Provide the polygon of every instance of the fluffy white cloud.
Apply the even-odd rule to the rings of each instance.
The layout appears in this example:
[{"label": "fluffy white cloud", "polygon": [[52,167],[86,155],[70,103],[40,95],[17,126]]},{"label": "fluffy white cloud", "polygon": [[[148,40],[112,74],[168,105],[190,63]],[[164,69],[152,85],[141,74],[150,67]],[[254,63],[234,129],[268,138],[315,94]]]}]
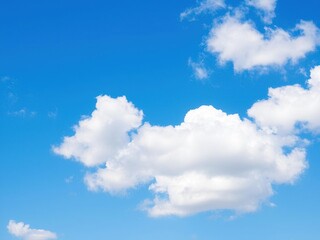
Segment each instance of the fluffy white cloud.
[{"label": "fluffy white cloud", "polygon": [[271,23],[272,20],[275,16],[276,0],[246,0],[246,2],[249,6],[253,6],[254,7],[258,10],[263,12],[263,20],[267,23]]},{"label": "fluffy white cloud", "polygon": [[273,131],[281,133],[288,133],[302,130],[306,130],[314,132],[319,132],[320,128],[320,65],[311,70],[311,77],[307,82],[307,88],[297,85],[274,88],[269,88],[269,99],[257,102],[248,111],[248,115],[254,118],[258,125],[269,128]]},{"label": "fluffy white cloud", "polygon": [[[230,209],[239,212],[249,212],[254,211],[273,194],[272,184],[293,183],[306,167],[305,150],[296,145],[298,139],[294,136],[279,136],[258,128],[254,123],[247,119],[241,119],[237,114],[229,115],[211,106],[202,106],[187,113],[183,122],[175,126],[153,126],[147,123],[139,127],[141,120],[142,113],[123,97],[115,99],[105,96],[99,96],[97,102],[97,106],[91,117],[86,119],[86,124],[81,120],[75,131],[74,136],[65,138],[61,146],[55,148],[55,152],[68,158],[73,157],[86,165],[90,162],[105,163],[105,167],[100,167],[96,172],[86,174],[85,182],[91,190],[101,190],[111,193],[120,193],[143,184],[149,184],[149,188],[154,194],[154,199],[145,202],[144,207],[151,216],[179,215],[183,216],[205,211],[221,209]],[[125,122],[124,127],[116,127],[116,131],[110,126],[110,122]],[[96,145],[100,148],[113,149],[95,155]],[[114,144],[112,139],[119,139],[117,134],[121,135],[121,144]],[[81,132],[81,139],[86,139],[86,145],[81,141],[70,141],[70,139],[79,139]],[[88,162],[88,153],[92,153],[91,158],[98,156],[99,160],[92,159]],[[121,115],[127,120],[121,120]]]},{"label": "fluffy white cloud", "polygon": [[57,237],[55,233],[46,230],[38,229],[31,229],[29,225],[22,222],[18,222],[18,223],[13,220],[10,220],[7,226],[9,233],[15,236],[25,240],[46,240],[57,239]]},{"label": "fluffy white cloud", "polygon": [[229,61],[232,62],[236,71],[249,70],[256,67],[279,66],[285,65],[289,61],[293,63],[304,57],[308,53],[314,51],[319,44],[319,30],[312,22],[302,21],[295,26],[295,34],[287,32],[279,28],[273,29],[267,28],[264,34],[260,32],[254,27],[252,23],[241,21],[238,17],[226,16],[221,23],[215,25],[212,29],[207,40],[207,49],[210,53],[217,54],[219,60],[222,64]]},{"label": "fluffy white cloud", "polygon": [[223,0],[202,0],[204,1],[200,1],[199,5],[197,7],[188,9],[180,14],[180,19],[182,20],[188,17],[190,17],[204,13],[211,12],[213,12],[220,8],[224,8],[225,6],[225,1]]},{"label": "fluffy white cloud", "polygon": [[120,97],[115,99],[105,96],[97,96],[96,110],[92,113],[90,117],[84,117],[74,129],[76,133],[73,137],[65,137],[61,146],[53,149],[55,153],[63,155],[67,158],[73,158],[82,162],[87,166],[95,166],[114,158],[119,151],[126,146],[129,139],[127,132],[131,129],[139,127],[142,120],[142,112],[135,109],[131,103],[128,103],[125,97]]}]

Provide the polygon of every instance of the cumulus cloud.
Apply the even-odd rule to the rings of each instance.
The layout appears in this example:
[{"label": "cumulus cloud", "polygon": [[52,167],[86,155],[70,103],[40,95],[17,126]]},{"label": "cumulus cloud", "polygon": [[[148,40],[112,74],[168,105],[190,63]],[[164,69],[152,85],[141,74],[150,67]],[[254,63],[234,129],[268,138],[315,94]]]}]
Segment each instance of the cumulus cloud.
[{"label": "cumulus cloud", "polygon": [[[149,123],[141,124],[143,113],[131,103],[127,101],[125,97],[113,98],[106,96],[98,96],[96,108],[91,116],[79,122],[72,137],[65,137],[61,145],[54,148],[55,152],[67,158],[74,158],[88,166],[101,163],[105,164],[86,174],[85,181],[89,189],[95,191],[100,190],[113,194],[118,194],[145,184],[149,185],[149,190],[154,194],[154,198],[144,201],[143,207],[150,215],[155,217],[171,215],[184,216],[210,210],[229,209],[238,212],[251,212],[256,210],[273,195],[273,184],[289,184],[294,182],[307,167],[305,150],[298,136],[291,134],[279,134],[259,126],[255,122],[245,118],[241,118],[236,114],[228,114],[211,106],[202,106],[187,113],[182,123],[174,126],[154,126]],[[113,150],[100,151],[100,148]],[[121,141],[116,140],[120,137]]]},{"label": "cumulus cloud", "polygon": [[57,235],[54,233],[46,230],[38,229],[31,229],[29,225],[22,222],[15,222],[14,220],[10,220],[7,226],[9,233],[16,237],[20,238],[24,240],[46,240],[57,239]]},{"label": "cumulus cloud", "polygon": [[269,98],[267,100],[263,100],[256,103],[248,111],[248,115],[254,118],[257,124],[263,127],[269,128],[273,131],[285,134],[298,131],[305,130],[318,133],[320,130],[320,65],[311,70],[311,77],[307,82],[307,87],[305,88],[299,85],[288,86],[276,88],[270,88],[268,94]]},{"label": "cumulus cloud", "polygon": [[277,0],[246,0],[246,4],[255,8],[263,13],[263,18],[264,22],[269,23],[271,23],[272,20],[275,16],[275,12],[276,4]]},{"label": "cumulus cloud", "polygon": [[92,113],[90,117],[84,117],[74,129],[76,133],[74,136],[64,138],[63,143],[59,148],[54,148],[54,152],[55,152],[69,158],[73,157],[74,159],[78,160],[87,166],[95,166],[105,162],[109,159],[113,159],[122,148],[126,147],[130,137],[127,133],[129,131],[140,126],[142,119],[142,111],[137,110],[131,103],[127,102],[126,97],[120,97],[115,99],[105,96],[97,96],[96,110]]},{"label": "cumulus cloud", "polygon": [[211,13],[217,10],[217,9],[226,7],[225,2],[224,0],[203,0],[202,2],[201,0],[197,7],[191,8],[190,8],[186,10],[180,14],[180,19],[182,20],[189,17],[193,17],[196,15],[198,15],[204,13]]},{"label": "cumulus cloud", "polygon": [[203,66],[202,62],[198,63],[194,62],[190,59],[189,58],[188,65],[192,68],[194,76],[194,77],[199,80],[203,80],[208,78],[209,74],[207,69]]},{"label": "cumulus cloud", "polygon": [[227,15],[222,21],[213,27],[206,41],[208,51],[213,54],[217,55],[218,59],[222,64],[226,62],[232,62],[236,71],[250,70],[256,67],[282,66],[289,62],[294,63],[300,59],[305,57],[307,53],[314,51],[319,44],[319,30],[312,22],[302,21],[296,26],[293,32],[288,32],[280,28],[272,29],[267,27],[264,34],[258,31],[251,22],[241,20],[237,17]]}]

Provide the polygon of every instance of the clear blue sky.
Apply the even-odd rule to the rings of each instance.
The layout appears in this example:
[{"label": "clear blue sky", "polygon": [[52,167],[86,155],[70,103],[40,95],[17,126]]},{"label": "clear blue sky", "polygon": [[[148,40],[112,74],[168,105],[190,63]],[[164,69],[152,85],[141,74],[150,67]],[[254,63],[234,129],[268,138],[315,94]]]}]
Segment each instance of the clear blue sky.
[{"label": "clear blue sky", "polygon": [[[113,98],[124,96],[145,114],[143,121],[155,126],[180,125],[189,110],[205,105],[212,105],[228,114],[239,114],[241,119],[253,117],[247,115],[247,110],[260,99],[268,99],[268,89],[297,84],[307,89],[305,82],[309,79],[309,70],[320,64],[319,49],[319,32],[305,36],[300,44],[314,44],[295,59],[288,53],[278,56],[279,52],[288,45],[294,52],[301,45],[290,45],[294,39],[304,36],[303,32],[293,30],[301,20],[312,21],[315,27],[320,27],[319,2],[315,0],[295,1],[277,0],[273,18],[268,23],[264,17],[273,11],[266,12],[243,1],[225,1],[226,6],[215,9],[205,9],[205,2],[187,1],[104,1],[100,0],[86,1],[44,1],[36,0],[26,1],[13,0],[0,3],[0,196],[0,240],[20,239],[9,233],[7,227],[9,220],[27,223],[34,229],[43,229],[56,233],[59,240],[120,240],[124,239],[141,240],[153,239],[184,240],[312,240],[320,238],[320,164],[319,159],[320,145],[317,127],[298,133],[294,131],[287,133],[310,141],[309,145],[305,147],[308,167],[299,173],[293,184],[272,184],[274,193],[261,201],[258,208],[249,213],[237,214],[233,207],[222,209],[213,208],[194,212],[187,216],[172,215],[154,218],[138,207],[144,199],[153,199],[154,193],[148,189],[151,183],[142,183],[132,188],[128,188],[126,194],[111,194],[107,191],[90,191],[84,180],[86,173],[95,171],[97,167],[89,168],[79,162],[67,159],[53,152],[52,146],[61,146],[64,136],[73,136],[75,132],[72,127],[78,123],[83,115],[89,116],[95,108],[96,96],[107,95]],[[243,63],[258,51],[241,56],[246,50],[234,52],[221,63],[225,49],[220,48],[215,41],[219,33],[209,34],[229,23],[226,16],[249,25],[266,37],[259,49],[270,40],[265,32],[265,26],[274,30],[280,28],[289,34],[290,39],[266,51],[261,50],[263,56],[270,52],[272,60],[260,63],[254,57],[248,66]],[[240,34],[239,38],[230,43],[234,46],[247,41],[249,36]],[[209,75],[202,79],[194,72],[197,66]],[[179,15],[192,7],[194,11],[182,20]],[[210,39],[215,45],[215,51],[208,47]],[[316,112],[312,119],[320,119]],[[238,17],[236,11],[241,12],[242,16]],[[264,114],[272,115],[272,110]]]}]

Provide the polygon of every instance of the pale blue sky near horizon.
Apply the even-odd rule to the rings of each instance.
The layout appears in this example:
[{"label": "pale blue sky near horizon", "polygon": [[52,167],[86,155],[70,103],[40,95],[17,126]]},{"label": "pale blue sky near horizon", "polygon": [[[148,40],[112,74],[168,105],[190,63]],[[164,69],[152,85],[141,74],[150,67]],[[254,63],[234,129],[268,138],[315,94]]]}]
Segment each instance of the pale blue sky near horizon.
[{"label": "pale blue sky near horizon", "polygon": [[[306,86],[310,70],[320,64],[319,47],[294,63],[288,63],[282,66],[236,72],[231,61],[223,65],[218,63],[217,55],[210,54],[205,48],[204,42],[212,26],[212,22],[225,14],[221,9],[214,14],[197,15],[194,21],[179,19],[180,13],[197,5],[197,1],[128,1],[98,1],[43,1],[37,0],[25,1],[13,0],[0,3],[0,165],[0,240],[18,239],[9,233],[7,227],[9,220],[27,223],[31,228],[48,230],[57,234],[59,240],[118,240],[122,239],[143,240],[151,239],[186,240],[284,240],[312,240],[320,238],[320,205],[320,144],[318,135],[305,134],[311,142],[307,148],[308,167],[294,184],[273,185],[275,194],[269,199],[275,205],[262,204],[256,212],[237,215],[231,210],[207,211],[184,217],[172,216],[153,218],[139,209],[139,205],[144,199],[153,197],[145,184],[129,190],[124,196],[115,196],[109,193],[88,191],[83,179],[89,170],[78,162],[67,160],[53,153],[52,147],[60,144],[64,136],[71,136],[74,132],[72,128],[84,115],[90,115],[94,109],[97,95],[108,95],[112,97],[124,96],[145,114],[144,121],[161,126],[180,124],[189,110],[204,105],[211,105],[229,114],[239,113],[242,118],[247,117],[246,112],[256,101],[268,98],[268,88],[299,84]],[[289,32],[301,20],[311,21],[320,28],[319,2],[315,0],[291,1],[278,0],[273,21],[271,27],[277,26]],[[209,72],[209,78],[202,80],[196,79],[188,60],[202,62]],[[263,31],[264,25],[255,10],[251,9],[245,17],[255,23],[258,30]],[[237,6],[238,1],[225,1],[231,6]]]}]

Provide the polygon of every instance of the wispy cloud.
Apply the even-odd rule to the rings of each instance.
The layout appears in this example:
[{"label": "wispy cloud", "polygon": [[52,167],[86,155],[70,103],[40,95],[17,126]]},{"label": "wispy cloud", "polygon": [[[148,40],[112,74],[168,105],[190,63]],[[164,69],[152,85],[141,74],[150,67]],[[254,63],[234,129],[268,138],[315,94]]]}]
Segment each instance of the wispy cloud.
[{"label": "wispy cloud", "polygon": [[56,119],[58,115],[58,110],[56,109],[53,111],[49,111],[47,115],[48,115],[48,117],[52,119]]},{"label": "wispy cloud", "polygon": [[197,63],[195,62],[190,58],[188,61],[188,65],[192,68],[194,77],[199,80],[204,80],[208,78],[209,77],[209,73],[207,69],[204,67],[202,62]]},{"label": "wispy cloud", "polygon": [[15,81],[11,78],[8,76],[4,76],[0,78],[0,82],[2,86],[1,87],[3,90],[3,94],[5,95],[6,101],[7,101],[11,104],[15,104],[18,100],[18,97],[15,90]]},{"label": "wispy cloud", "polygon": [[7,76],[4,76],[0,78],[1,83],[2,82],[6,82],[11,81],[11,78]]},{"label": "wispy cloud", "polygon": [[24,117],[22,118],[29,117],[34,117],[38,114],[34,111],[31,111],[25,108],[23,108],[21,109],[16,111],[8,112],[9,115],[19,117]]},{"label": "wispy cloud", "polygon": [[0,82],[2,89],[1,96],[4,100],[5,110],[8,115],[12,116],[25,118],[30,117],[35,117],[37,114],[37,112],[29,109],[30,108],[26,107],[22,100],[23,96],[21,97],[18,93],[16,87],[16,80],[10,77],[6,76],[1,78],[0,77]]},{"label": "wispy cloud", "polygon": [[275,12],[277,0],[246,0],[246,4],[253,7],[262,12],[262,18],[265,23],[271,23],[273,18],[275,17]]},{"label": "wispy cloud", "polygon": [[207,13],[212,13],[216,11],[217,9],[224,8],[226,7],[225,2],[224,0],[205,0],[199,2],[197,7],[191,8],[190,8],[186,10],[180,14],[180,19],[183,20],[187,18],[191,18],[192,19],[196,16],[200,14]]},{"label": "wispy cloud", "polygon": [[73,182],[74,178],[74,176],[70,176],[65,179],[65,183],[70,184]]}]

